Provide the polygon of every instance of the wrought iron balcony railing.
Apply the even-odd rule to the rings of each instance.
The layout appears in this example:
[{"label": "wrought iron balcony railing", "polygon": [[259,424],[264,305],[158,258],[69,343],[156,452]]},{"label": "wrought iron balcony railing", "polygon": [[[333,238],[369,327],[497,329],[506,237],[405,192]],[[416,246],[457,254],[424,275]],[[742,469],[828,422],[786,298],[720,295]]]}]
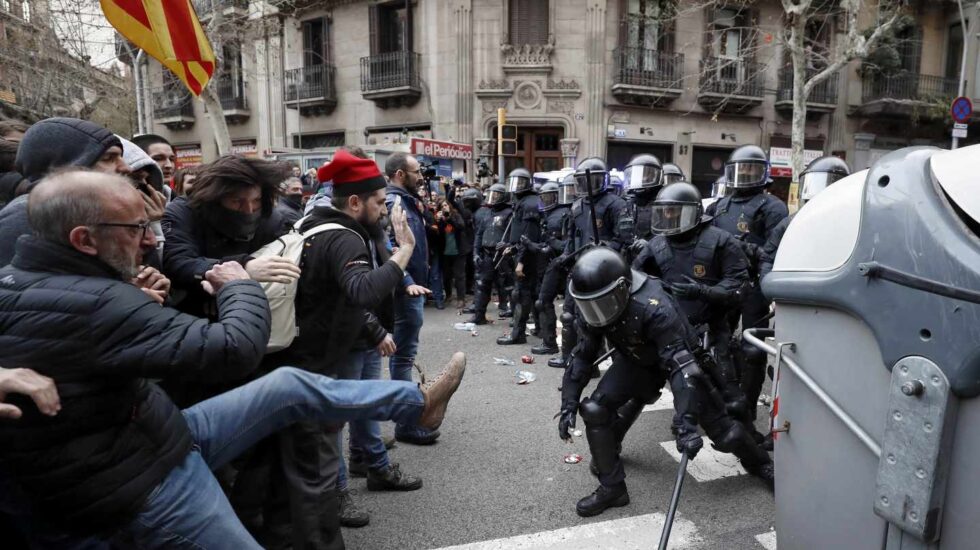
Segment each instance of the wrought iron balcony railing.
[{"label": "wrought iron balcony railing", "polygon": [[406,88],[419,89],[419,82],[420,54],[409,51],[400,51],[380,54],[361,58],[361,92],[369,92],[397,88]]},{"label": "wrought iron balcony railing", "polygon": [[182,91],[173,90],[153,93],[152,99],[154,118],[159,119],[168,119],[184,117],[193,118],[194,114],[192,99],[189,93]]},{"label": "wrought iron balcony railing", "polygon": [[285,75],[284,101],[288,103],[320,100],[325,101],[336,101],[335,76],[335,66],[324,64],[286,70]]},{"label": "wrought iron balcony railing", "polygon": [[620,47],[613,52],[618,64],[613,83],[655,88],[672,89],[681,89],[682,74],[684,55],[677,53],[669,53],[649,49],[633,47]]},{"label": "wrought iron balcony railing", "polygon": [[863,77],[862,102],[867,103],[882,99],[921,101],[928,101],[956,97],[958,85],[957,79],[926,75],[910,72],[902,72],[890,75],[872,72],[868,72]]},{"label": "wrought iron balcony railing", "polygon": [[[838,99],[839,79],[839,73],[833,73],[826,79],[818,84],[812,89],[806,103],[817,104],[836,104]],[[779,74],[779,85],[777,93],[777,102],[792,101],[793,97],[793,72],[791,68],[783,68]],[[806,69],[805,78],[809,80],[820,71],[816,69]]]},{"label": "wrought iron balcony railing", "polygon": [[700,93],[730,96],[742,96],[762,99],[765,79],[762,65],[756,62],[737,58],[726,58],[708,57],[702,59],[700,63]]}]

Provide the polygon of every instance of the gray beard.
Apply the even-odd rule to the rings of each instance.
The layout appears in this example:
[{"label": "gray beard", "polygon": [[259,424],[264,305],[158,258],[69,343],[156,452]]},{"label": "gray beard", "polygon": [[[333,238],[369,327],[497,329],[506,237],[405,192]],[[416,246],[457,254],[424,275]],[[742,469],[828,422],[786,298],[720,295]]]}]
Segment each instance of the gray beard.
[{"label": "gray beard", "polygon": [[139,273],[139,266],[134,264],[133,259],[121,253],[117,250],[112,250],[100,258],[100,259],[118,272],[124,280],[128,281],[136,277]]}]

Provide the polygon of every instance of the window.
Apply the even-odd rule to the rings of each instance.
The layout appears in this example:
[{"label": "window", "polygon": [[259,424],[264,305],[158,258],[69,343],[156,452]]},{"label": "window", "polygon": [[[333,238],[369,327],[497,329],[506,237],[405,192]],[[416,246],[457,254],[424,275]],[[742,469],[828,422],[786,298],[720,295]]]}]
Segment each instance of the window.
[{"label": "window", "polygon": [[371,55],[403,51],[411,51],[413,47],[412,34],[412,8],[407,8],[404,2],[369,5],[370,39]]},{"label": "window", "polygon": [[963,37],[963,29],[960,23],[955,23],[949,27],[948,31],[945,76],[948,78],[959,78],[962,60],[963,48],[964,44]]},{"label": "window", "polygon": [[674,50],[671,20],[674,12],[674,0],[625,0],[626,13],[624,15],[620,36],[623,45],[627,47],[670,52]]},{"label": "window", "polygon": [[547,44],[549,40],[549,18],[550,8],[548,0],[508,0],[509,36],[510,45],[520,46],[526,44],[536,45]]},{"label": "window", "polygon": [[327,38],[327,22],[323,17],[302,22],[302,30],[304,67],[309,67],[322,65],[326,63],[330,58],[329,46]]},{"label": "window", "polygon": [[23,0],[22,7],[22,13],[23,19],[27,22],[31,22],[31,8],[28,0]]},{"label": "window", "polygon": [[339,132],[312,134],[293,135],[293,148],[304,149],[320,149],[324,148],[337,147],[345,145],[345,132]]},{"label": "window", "polygon": [[896,47],[900,61],[900,70],[915,73],[920,71],[922,45],[922,33],[921,28],[914,26],[908,26],[897,32],[896,33]]}]

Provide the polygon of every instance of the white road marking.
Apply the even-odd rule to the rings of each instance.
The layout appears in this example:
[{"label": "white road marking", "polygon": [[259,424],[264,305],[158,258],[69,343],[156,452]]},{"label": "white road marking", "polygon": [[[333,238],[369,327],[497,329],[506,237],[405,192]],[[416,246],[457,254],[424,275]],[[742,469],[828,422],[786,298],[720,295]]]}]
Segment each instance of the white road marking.
[{"label": "white road marking", "polygon": [[[666,516],[661,513],[649,514],[575,526],[548,531],[443,548],[438,550],[584,550],[588,549],[617,550],[631,550],[650,547],[652,541],[658,541]],[[670,545],[672,549],[691,548],[702,541],[694,524],[678,515],[675,519],[671,532]]]},{"label": "white road marking", "polygon": [[[694,460],[690,461],[688,465],[688,473],[699,482],[706,482],[728,477],[743,475],[747,473],[734,455],[717,451],[711,447],[709,440],[705,437],[704,446]],[[676,449],[676,444],[673,440],[660,443],[661,447],[670,454],[679,464],[681,455]]]},{"label": "white road marking", "polygon": [[777,550],[777,535],[774,530],[767,533],[759,535],[755,537],[758,542],[767,550]]},{"label": "white road marking", "polygon": [[673,405],[674,401],[672,393],[666,385],[662,390],[661,397],[654,403],[650,405],[646,405],[642,410],[642,412],[648,412],[662,410],[673,410]]}]

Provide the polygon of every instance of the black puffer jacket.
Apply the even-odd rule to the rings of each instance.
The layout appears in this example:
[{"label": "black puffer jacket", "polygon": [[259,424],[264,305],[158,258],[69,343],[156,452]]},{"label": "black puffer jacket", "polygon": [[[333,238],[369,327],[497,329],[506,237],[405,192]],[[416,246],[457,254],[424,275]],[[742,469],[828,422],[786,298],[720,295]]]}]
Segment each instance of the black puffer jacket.
[{"label": "black puffer jacket", "polygon": [[270,315],[267,301],[257,282],[238,281],[225,285],[218,293],[219,322],[213,323],[160,306],[102,262],[68,247],[25,235],[17,242],[17,253],[11,265],[0,270],[0,364],[8,368],[30,368],[55,379],[63,408],[56,417],[44,417],[26,397],[12,394],[6,398],[25,412],[20,421],[0,420],[0,468],[20,484],[44,518],[81,534],[104,533],[121,527],[140,508],[150,492],[186,457],[193,443],[187,424],[167,395],[146,379],[182,373],[211,377],[246,373],[257,366],[269,337]]}]

